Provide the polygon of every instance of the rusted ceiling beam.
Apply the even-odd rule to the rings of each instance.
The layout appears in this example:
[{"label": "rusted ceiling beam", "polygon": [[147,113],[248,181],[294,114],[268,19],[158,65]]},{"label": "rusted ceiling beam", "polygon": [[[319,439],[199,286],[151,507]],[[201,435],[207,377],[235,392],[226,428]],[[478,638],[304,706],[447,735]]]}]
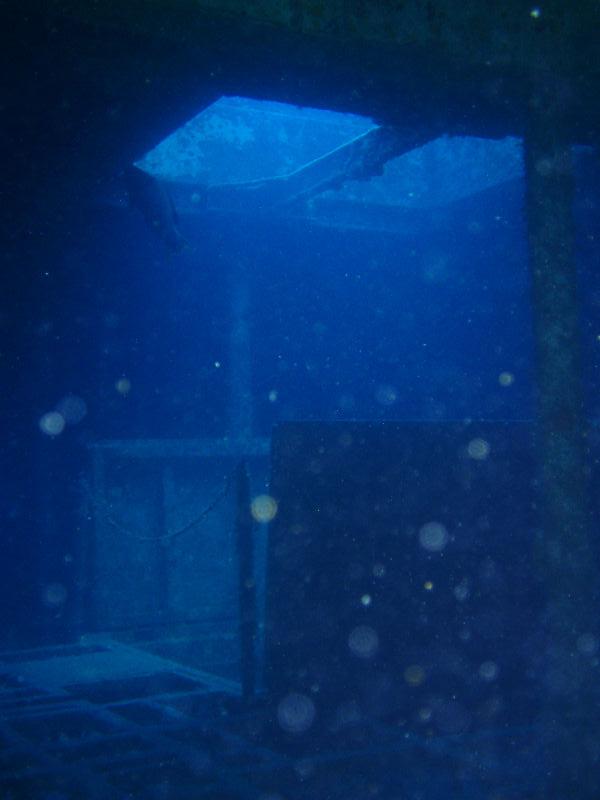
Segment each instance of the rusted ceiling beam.
[{"label": "rusted ceiling beam", "polygon": [[468,2],[461,0],[393,0],[377,3],[353,0],[54,0],[46,5],[47,13],[58,18],[71,18],[108,29],[126,29],[140,35],[192,45],[202,34],[208,20],[218,20],[223,24],[236,21],[251,35],[256,26],[269,26],[278,30],[339,41],[390,44],[397,48],[420,47],[467,64],[527,67],[540,39],[547,40],[547,55],[555,64],[560,59],[590,67],[594,36],[600,24],[600,8],[595,0],[577,0],[569,3],[547,0],[541,6],[522,0],[505,0],[501,3],[483,0]]},{"label": "rusted ceiling beam", "polygon": [[[569,3],[547,0],[539,11],[533,3],[511,0],[502,3],[449,0],[372,3],[355,0],[101,0],[8,0],[5,30],[11,34],[2,52],[11,81],[2,105],[8,131],[5,147],[9,189],[27,217],[34,194],[39,207],[64,209],[70,198],[76,207],[104,181],[114,179],[123,165],[132,162],[221,94],[238,94],[365,114],[380,123],[414,130],[417,137],[426,129],[483,136],[522,135],[526,126],[530,62],[541,55],[561,78],[572,140],[584,143],[597,143],[600,129],[599,87],[600,64],[595,57],[595,31],[600,28],[600,6],[590,0]],[[62,202],[45,198],[49,191]]]}]

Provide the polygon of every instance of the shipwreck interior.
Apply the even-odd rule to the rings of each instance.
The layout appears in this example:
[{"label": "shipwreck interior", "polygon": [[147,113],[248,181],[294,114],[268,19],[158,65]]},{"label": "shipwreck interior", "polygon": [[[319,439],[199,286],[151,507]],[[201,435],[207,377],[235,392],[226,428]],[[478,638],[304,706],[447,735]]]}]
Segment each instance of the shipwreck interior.
[{"label": "shipwreck interior", "polygon": [[171,3],[51,2],[26,15],[17,3],[7,11],[12,35],[4,50],[16,78],[6,97],[4,253],[5,417],[10,426],[4,455],[2,603],[0,642],[0,787],[5,798],[200,798],[204,800],[387,799],[452,800],[597,800],[600,789],[598,576],[600,328],[599,68],[593,57],[598,4],[581,2],[570,15],[560,3],[491,5],[484,14],[450,0],[381,4],[179,0]]}]

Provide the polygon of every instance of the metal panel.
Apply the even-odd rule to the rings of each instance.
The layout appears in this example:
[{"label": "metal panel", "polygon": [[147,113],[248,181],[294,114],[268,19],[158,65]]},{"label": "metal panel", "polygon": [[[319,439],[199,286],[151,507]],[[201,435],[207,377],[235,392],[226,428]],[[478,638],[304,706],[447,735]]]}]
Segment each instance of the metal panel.
[{"label": "metal panel", "polygon": [[526,655],[540,646],[536,625],[537,602],[533,573],[534,515],[532,499],[533,464],[529,428],[526,424],[478,423],[284,424],[274,434],[272,490],[280,509],[270,531],[266,623],[266,681],[276,703],[293,691],[311,699],[321,730],[332,730],[352,719],[381,719],[439,733],[453,733],[531,716],[532,665]]},{"label": "metal panel", "polygon": [[[105,630],[216,620],[235,620],[238,614],[237,557],[234,536],[235,503],[234,470],[242,453],[220,449],[213,455],[207,452],[207,442],[162,443],[141,441],[137,447],[135,442],[108,443],[94,448],[95,478],[92,501],[95,522],[94,541],[90,557],[88,629]],[[252,456],[255,480],[261,478],[261,455]]]}]

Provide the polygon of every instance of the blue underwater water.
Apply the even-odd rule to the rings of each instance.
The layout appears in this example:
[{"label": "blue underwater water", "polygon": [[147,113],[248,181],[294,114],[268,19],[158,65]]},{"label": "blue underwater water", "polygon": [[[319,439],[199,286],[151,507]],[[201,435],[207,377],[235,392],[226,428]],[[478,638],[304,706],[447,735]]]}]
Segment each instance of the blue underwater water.
[{"label": "blue underwater water", "polygon": [[[522,800],[539,796],[557,716],[544,697],[569,679],[569,665],[555,655],[547,608],[553,582],[539,562],[539,473],[535,458],[536,364],[522,141],[445,136],[424,142],[356,177],[353,143],[379,130],[373,119],[235,97],[221,99],[134,163],[153,179],[150,218],[127,195],[121,174],[86,204],[63,237],[37,256],[26,310],[16,301],[3,312],[17,333],[6,342],[18,388],[7,421],[0,661],[0,731],[3,798],[200,798],[282,800],[304,797],[398,800]],[[599,167],[586,148],[573,149],[575,243],[580,296],[582,369],[592,466],[588,476],[596,487],[598,437]],[[598,672],[598,631],[583,629],[573,641],[573,653]],[[598,732],[584,742],[594,766],[599,762]],[[163,233],[175,224],[184,244],[174,250]],[[592,529],[598,534],[594,491]]]}]

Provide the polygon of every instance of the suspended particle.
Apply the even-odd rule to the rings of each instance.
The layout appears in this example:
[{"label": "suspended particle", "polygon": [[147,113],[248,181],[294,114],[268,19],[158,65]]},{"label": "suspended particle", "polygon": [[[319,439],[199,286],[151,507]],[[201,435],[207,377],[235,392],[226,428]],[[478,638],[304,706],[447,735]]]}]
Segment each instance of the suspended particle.
[{"label": "suspended particle", "polygon": [[361,596],[361,604],[366,607],[371,605],[372,599],[371,595],[367,594],[365,594]]},{"label": "suspended particle", "polygon": [[404,678],[407,683],[412,686],[417,686],[422,684],[425,679],[425,670],[418,663],[407,667],[404,671]]},{"label": "suspended particle", "polygon": [[285,731],[290,733],[299,734],[308,730],[313,723],[316,715],[316,709],[314,704],[310,697],[300,693],[292,692],[285,697],[279,704],[277,710],[277,717],[280,727]]},{"label": "suspended particle", "polygon": [[67,598],[67,589],[62,583],[50,583],[44,589],[42,595],[42,601],[46,606],[56,608],[64,605]]},{"label": "suspended particle", "polygon": [[302,781],[309,779],[313,775],[315,771],[315,767],[314,762],[307,758],[297,760],[294,765],[294,770],[299,779]]},{"label": "suspended particle", "polygon": [[87,413],[87,406],[85,402],[82,398],[72,394],[68,394],[57,404],[56,409],[62,416],[67,424],[77,424],[83,420]]},{"label": "suspended particle", "polygon": [[584,633],[577,638],[577,648],[582,655],[593,656],[598,652],[599,646],[598,638],[591,633]]},{"label": "suspended particle", "polygon": [[497,678],[499,671],[498,665],[492,661],[485,661],[480,665],[479,670],[479,674],[482,679],[489,682],[493,681]]},{"label": "suspended particle", "polygon": [[51,411],[42,416],[39,422],[39,426],[42,432],[50,436],[57,436],[62,433],[65,427],[65,418],[57,411]]},{"label": "suspended particle", "polygon": [[377,651],[379,646],[379,638],[377,632],[369,626],[361,625],[353,629],[348,637],[348,644],[349,648],[353,654],[360,658],[369,659],[373,657]]},{"label": "suspended particle", "polygon": [[488,457],[490,450],[490,445],[484,438],[475,438],[468,443],[467,450],[469,457],[475,460],[484,460]]},{"label": "suspended particle", "polygon": [[264,523],[270,522],[276,515],[278,507],[277,501],[271,496],[266,494],[262,494],[254,498],[251,503],[251,513],[253,517],[257,522]]},{"label": "suspended particle", "polygon": [[423,525],[419,532],[419,542],[424,549],[431,552],[438,552],[444,549],[449,539],[448,531],[444,525],[438,522],[433,521]]},{"label": "suspended particle", "polygon": [[275,403],[276,402],[278,398],[278,394],[277,390],[271,390],[268,394],[268,398],[271,403]]},{"label": "suspended particle", "polygon": [[381,385],[377,387],[375,394],[376,399],[379,404],[385,406],[391,406],[397,402],[398,396],[397,390],[393,386],[387,385]]},{"label": "suspended particle", "polygon": [[538,7],[533,7],[530,11],[530,17],[533,19],[539,19],[541,16],[541,9]]},{"label": "suspended particle", "polygon": [[343,727],[343,726],[354,725],[360,722],[362,718],[362,715],[360,707],[356,700],[351,700],[341,704],[337,709],[335,717],[337,725]]},{"label": "suspended particle", "polygon": [[513,374],[507,371],[505,371],[499,374],[498,380],[500,385],[504,387],[507,387],[513,384],[515,379]]},{"label": "suspended particle", "polygon": [[116,381],[115,386],[116,390],[123,396],[127,396],[131,389],[131,383],[129,379],[123,377]]},{"label": "suspended particle", "polygon": [[428,591],[432,591],[434,586],[433,582],[428,580],[429,581],[425,581],[423,585],[425,590]]},{"label": "suspended particle", "polygon": [[469,581],[465,578],[463,578],[460,583],[455,586],[453,590],[453,593],[455,597],[459,602],[463,602],[467,600],[470,594],[470,588]]}]

